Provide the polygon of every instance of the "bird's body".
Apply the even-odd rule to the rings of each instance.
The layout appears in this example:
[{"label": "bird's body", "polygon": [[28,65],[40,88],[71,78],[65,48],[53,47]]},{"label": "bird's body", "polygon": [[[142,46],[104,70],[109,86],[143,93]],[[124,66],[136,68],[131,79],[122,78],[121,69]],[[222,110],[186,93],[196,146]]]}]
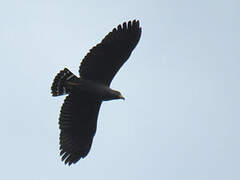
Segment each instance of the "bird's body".
[{"label": "bird's body", "polygon": [[141,33],[141,29],[139,26],[139,22],[134,20],[119,26],[111,32],[97,45],[90,50],[81,63],[79,71],[80,75],[80,78],[76,77],[73,73],[66,68],[58,73],[55,78],[52,85],[52,95],[56,96],[68,94],[62,106],[59,119],[60,135],[60,147],[62,159],[65,163],[70,165],[77,162],[80,158],[84,158],[90,150],[93,138],[95,134],[97,125],[97,118],[102,101],[105,101],[117,99],[124,99],[120,92],[112,89],[109,87],[114,76],[128,58],[140,39]]},{"label": "bird's body", "polygon": [[105,101],[116,99],[119,99],[119,93],[121,93],[117,91],[112,89],[108,86],[103,84],[92,82],[91,80],[87,80],[80,78],[79,78],[78,82],[73,83],[69,83],[69,86],[72,86],[72,91],[76,93],[76,94],[80,94],[85,93],[95,97],[95,98],[100,100]]},{"label": "bird's body", "polygon": [[[56,96],[66,94],[73,93],[77,95],[83,94],[88,95],[97,99],[101,101],[106,101],[116,99],[124,99],[120,92],[117,91],[112,89],[108,86],[104,84],[84,79],[80,77],[80,78],[77,77],[73,74],[66,68],[58,74],[55,79],[57,79],[53,84],[52,90],[53,89],[57,90],[56,91],[55,93],[53,90],[53,96]],[[61,78],[62,82],[58,80]],[[61,91],[61,87],[62,89],[62,94]]]}]

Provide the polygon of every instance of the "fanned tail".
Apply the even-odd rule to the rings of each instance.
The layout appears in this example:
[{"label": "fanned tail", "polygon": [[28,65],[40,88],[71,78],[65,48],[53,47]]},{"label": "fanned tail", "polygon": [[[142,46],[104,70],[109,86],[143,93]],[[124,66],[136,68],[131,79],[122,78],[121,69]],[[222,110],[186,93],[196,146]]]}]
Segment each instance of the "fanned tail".
[{"label": "fanned tail", "polygon": [[56,76],[54,79],[53,83],[52,84],[51,90],[52,96],[58,96],[66,94],[69,94],[70,92],[70,88],[67,84],[66,82],[73,81],[77,80],[78,78],[70,71],[66,68],[65,69],[60,71]]}]

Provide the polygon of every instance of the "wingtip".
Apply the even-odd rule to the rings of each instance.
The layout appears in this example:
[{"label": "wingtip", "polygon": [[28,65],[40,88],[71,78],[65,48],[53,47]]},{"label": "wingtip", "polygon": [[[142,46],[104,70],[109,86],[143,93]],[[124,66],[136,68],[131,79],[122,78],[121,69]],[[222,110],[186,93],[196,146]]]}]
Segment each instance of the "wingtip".
[{"label": "wingtip", "polygon": [[[135,19],[133,20],[128,21],[127,25],[128,23],[127,27],[128,25],[128,29],[135,28],[141,29],[140,25],[140,21]],[[126,23],[125,21],[124,23]]]}]

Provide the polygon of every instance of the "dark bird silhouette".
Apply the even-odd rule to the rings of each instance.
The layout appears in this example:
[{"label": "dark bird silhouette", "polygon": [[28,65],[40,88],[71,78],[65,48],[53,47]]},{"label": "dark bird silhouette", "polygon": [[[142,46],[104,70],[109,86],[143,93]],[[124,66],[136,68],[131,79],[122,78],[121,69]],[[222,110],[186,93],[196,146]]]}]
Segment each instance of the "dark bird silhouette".
[{"label": "dark bird silhouette", "polygon": [[82,61],[79,70],[80,78],[77,77],[66,68],[57,74],[53,82],[51,89],[53,96],[68,94],[62,106],[59,119],[60,137],[60,154],[62,157],[62,161],[69,165],[78,161],[82,158],[86,157],[90,150],[97,125],[97,118],[102,101],[118,99],[124,99],[120,92],[112,89],[109,87],[111,82],[115,75],[121,67],[127,60],[136,46],[141,36],[141,28],[139,25],[139,21],[134,20],[127,23],[125,22],[112,30],[101,42],[91,49]]}]

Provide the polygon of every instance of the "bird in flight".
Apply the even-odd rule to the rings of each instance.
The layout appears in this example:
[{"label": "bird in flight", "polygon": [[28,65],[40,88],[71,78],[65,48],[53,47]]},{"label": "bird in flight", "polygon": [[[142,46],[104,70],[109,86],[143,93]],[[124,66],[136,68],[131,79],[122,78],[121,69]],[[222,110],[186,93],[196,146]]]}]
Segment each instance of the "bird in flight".
[{"label": "bird in flight", "polygon": [[125,99],[120,92],[112,89],[110,87],[111,82],[115,75],[121,67],[127,60],[130,57],[131,53],[139,41],[141,34],[141,28],[139,25],[139,21],[133,20],[118,26],[111,31],[102,41],[91,49],[81,62],[79,70],[80,77],[79,78],[66,68],[57,74],[52,84],[51,90],[52,96],[58,96],[68,94],[61,108],[59,120],[60,136],[60,154],[62,157],[62,161],[69,165],[77,162],[82,158],[86,157],[90,150],[96,130],[98,113],[102,102],[105,101],[117,99]]}]

